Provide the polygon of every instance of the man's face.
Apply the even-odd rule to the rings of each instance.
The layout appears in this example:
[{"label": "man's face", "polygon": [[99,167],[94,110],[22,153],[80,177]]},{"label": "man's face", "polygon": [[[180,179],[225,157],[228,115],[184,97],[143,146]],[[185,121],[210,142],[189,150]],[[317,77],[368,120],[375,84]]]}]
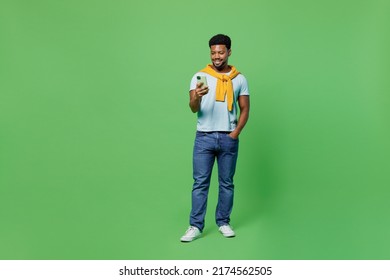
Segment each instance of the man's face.
[{"label": "man's face", "polygon": [[221,70],[223,70],[228,64],[228,57],[230,56],[231,52],[231,50],[228,50],[226,46],[224,45],[212,45],[210,48],[210,54],[212,62],[215,68],[220,71]]}]

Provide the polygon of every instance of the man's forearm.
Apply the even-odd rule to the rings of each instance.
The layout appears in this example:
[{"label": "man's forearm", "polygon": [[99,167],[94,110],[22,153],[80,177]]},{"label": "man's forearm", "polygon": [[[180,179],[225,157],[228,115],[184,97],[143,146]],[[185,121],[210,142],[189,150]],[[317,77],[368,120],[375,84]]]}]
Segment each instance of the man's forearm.
[{"label": "man's forearm", "polygon": [[229,134],[234,138],[238,138],[239,135],[245,126],[248,120],[249,116],[249,109],[250,107],[249,96],[241,96],[243,97],[239,97],[238,104],[239,102],[240,111],[240,115],[238,119],[237,125],[234,131],[233,131]]},{"label": "man's forearm", "polygon": [[236,129],[239,135],[245,126],[249,118],[249,111],[248,109],[242,112],[241,111],[238,121],[237,125]]},{"label": "man's forearm", "polygon": [[189,105],[190,107],[192,112],[195,113],[199,111],[200,107],[201,100],[202,98],[197,96],[192,90],[190,93],[190,100]]}]

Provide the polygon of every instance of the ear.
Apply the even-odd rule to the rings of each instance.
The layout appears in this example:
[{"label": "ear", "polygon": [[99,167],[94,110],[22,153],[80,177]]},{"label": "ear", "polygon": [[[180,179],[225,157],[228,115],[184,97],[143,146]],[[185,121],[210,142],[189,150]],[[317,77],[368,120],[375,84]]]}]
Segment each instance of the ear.
[{"label": "ear", "polygon": [[232,51],[231,50],[230,48],[228,51],[228,56],[230,56]]}]

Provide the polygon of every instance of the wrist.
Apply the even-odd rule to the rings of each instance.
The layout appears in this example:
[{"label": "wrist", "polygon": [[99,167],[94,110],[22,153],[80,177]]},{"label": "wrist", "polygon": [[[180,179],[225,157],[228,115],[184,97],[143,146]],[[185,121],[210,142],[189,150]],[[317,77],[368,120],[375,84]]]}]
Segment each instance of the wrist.
[{"label": "wrist", "polygon": [[230,132],[230,134],[229,134],[231,137],[236,139],[236,137],[237,139],[240,133],[238,131],[234,130],[235,131]]}]

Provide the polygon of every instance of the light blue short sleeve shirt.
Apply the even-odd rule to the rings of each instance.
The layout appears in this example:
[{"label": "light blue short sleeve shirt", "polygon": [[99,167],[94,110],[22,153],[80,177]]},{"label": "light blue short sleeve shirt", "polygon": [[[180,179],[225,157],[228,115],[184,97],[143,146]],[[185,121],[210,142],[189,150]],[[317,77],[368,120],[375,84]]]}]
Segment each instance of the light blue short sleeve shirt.
[{"label": "light blue short sleeve shirt", "polygon": [[200,109],[197,113],[198,117],[197,124],[197,130],[205,132],[218,131],[233,131],[237,125],[237,101],[239,96],[244,95],[250,95],[246,78],[241,73],[232,80],[234,92],[233,105],[233,109],[229,112],[227,105],[226,95],[224,101],[216,101],[216,92],[217,78],[214,77],[206,73],[198,72],[192,78],[190,86],[190,90],[194,90],[196,88],[197,80],[197,76],[205,76],[206,78],[209,91],[201,100]]}]

